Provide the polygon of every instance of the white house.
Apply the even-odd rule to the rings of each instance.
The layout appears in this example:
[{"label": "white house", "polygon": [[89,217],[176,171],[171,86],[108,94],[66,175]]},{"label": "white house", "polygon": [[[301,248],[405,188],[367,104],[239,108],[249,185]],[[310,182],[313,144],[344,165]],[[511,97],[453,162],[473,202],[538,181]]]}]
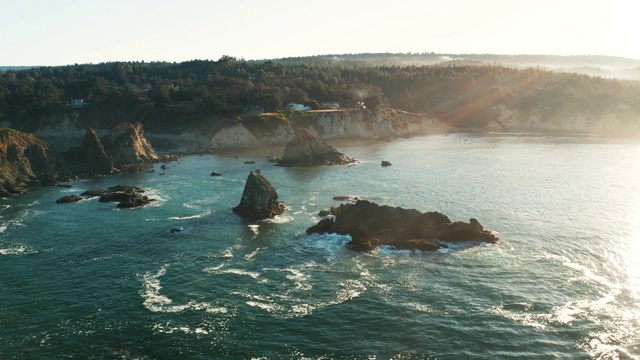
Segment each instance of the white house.
[{"label": "white house", "polygon": [[71,99],[69,103],[67,105],[72,108],[81,108],[85,106],[86,104],[84,101],[84,99]]},{"label": "white house", "polygon": [[290,102],[292,103],[287,104],[287,108],[290,109],[301,111],[304,111],[311,110],[311,107],[301,104]]}]

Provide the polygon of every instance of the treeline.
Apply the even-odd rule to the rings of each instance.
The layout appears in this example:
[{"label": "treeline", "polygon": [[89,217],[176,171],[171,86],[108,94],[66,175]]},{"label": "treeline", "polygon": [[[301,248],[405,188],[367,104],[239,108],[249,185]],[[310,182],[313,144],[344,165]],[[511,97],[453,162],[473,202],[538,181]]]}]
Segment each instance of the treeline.
[{"label": "treeline", "polygon": [[[179,63],[153,62],[121,62],[34,68],[0,73],[0,121],[10,120],[14,125],[32,118],[66,111],[72,99],[83,99],[88,105],[81,111],[119,111],[147,121],[172,121],[170,117],[157,115],[162,113],[195,112],[202,117],[229,117],[241,114],[246,107],[257,106],[269,111],[281,110],[290,102],[304,104],[317,109],[322,102],[338,102],[342,108],[354,107],[363,100],[367,108],[387,106],[414,112],[428,112],[457,127],[482,126],[496,117],[502,106],[547,117],[624,111],[640,113],[640,87],[638,82],[603,79],[568,73],[556,73],[537,68],[519,70],[500,66],[478,65],[461,65],[455,62],[429,66],[374,66],[366,55],[338,61],[330,56],[261,61],[251,61],[225,56],[216,61],[198,60]],[[415,56],[434,57],[433,53]]]}]

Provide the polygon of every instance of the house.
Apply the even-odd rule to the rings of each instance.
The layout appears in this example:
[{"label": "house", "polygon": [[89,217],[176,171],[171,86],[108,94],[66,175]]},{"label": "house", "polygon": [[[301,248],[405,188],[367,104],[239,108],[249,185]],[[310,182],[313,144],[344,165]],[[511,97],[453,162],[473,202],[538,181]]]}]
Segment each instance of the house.
[{"label": "house", "polygon": [[292,103],[287,104],[287,108],[290,109],[301,111],[304,111],[311,110],[311,107],[301,104],[290,102]]},{"label": "house", "polygon": [[89,104],[84,102],[84,99],[71,99],[69,103],[67,103],[67,107],[76,108],[82,108],[86,105]]},{"label": "house", "polygon": [[339,103],[335,102],[324,102],[322,103],[321,104],[321,108],[324,109],[339,109]]}]

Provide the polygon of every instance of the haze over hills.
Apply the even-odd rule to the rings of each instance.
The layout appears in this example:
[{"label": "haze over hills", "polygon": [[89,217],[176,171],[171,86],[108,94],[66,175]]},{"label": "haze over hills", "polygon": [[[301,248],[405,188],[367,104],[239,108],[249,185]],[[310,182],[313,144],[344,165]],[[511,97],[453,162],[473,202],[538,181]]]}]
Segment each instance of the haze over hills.
[{"label": "haze over hills", "polygon": [[[121,121],[142,122],[149,131],[174,134],[205,131],[211,138],[220,130],[234,124],[248,129],[255,123],[251,136],[260,138],[261,128],[273,131],[297,116],[288,117],[283,113],[288,107],[320,110],[322,103],[335,104],[342,109],[363,109],[376,111],[391,108],[400,111],[426,115],[456,129],[584,132],[625,135],[640,133],[640,83],[634,80],[640,77],[640,60],[606,56],[472,55],[366,53],[301,57],[266,60],[245,60],[226,55],[217,60],[194,60],[180,63],[158,62],[120,62],[33,68],[0,72],[0,126],[43,134],[82,133],[88,128],[109,129]],[[269,113],[282,112],[273,118],[258,115],[263,111]],[[355,133],[361,135],[369,123],[360,125]],[[355,114],[350,121],[362,122],[364,118]],[[587,76],[599,72],[597,77]]]},{"label": "haze over hills", "polygon": [[376,53],[354,54],[336,54],[276,59],[274,61],[293,64],[316,63],[328,65],[342,63],[346,66],[409,66],[442,65],[448,66],[455,65],[477,65],[481,64],[505,66],[518,68],[539,67],[554,71],[571,72],[608,78],[615,78],[629,80],[640,80],[640,59],[600,55],[577,55],[571,56],[549,55],[526,55],[474,54],[442,54],[426,53]]}]

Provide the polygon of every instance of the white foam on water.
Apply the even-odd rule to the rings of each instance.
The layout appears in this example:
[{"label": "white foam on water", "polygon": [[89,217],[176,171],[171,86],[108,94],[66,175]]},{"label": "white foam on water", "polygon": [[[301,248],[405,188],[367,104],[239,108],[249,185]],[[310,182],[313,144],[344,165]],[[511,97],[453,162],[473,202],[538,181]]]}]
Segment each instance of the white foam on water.
[{"label": "white foam on water", "polygon": [[215,328],[210,328],[205,324],[200,325],[195,327],[191,327],[183,325],[173,325],[169,322],[163,324],[159,323],[153,325],[152,330],[157,333],[161,333],[170,334],[180,332],[187,334],[204,335],[208,335],[215,331]]},{"label": "white foam on water", "polygon": [[221,265],[214,267],[208,267],[203,269],[204,272],[213,273],[217,272],[219,270],[225,266],[226,265],[222,264]]},{"label": "white foam on water", "polygon": [[282,224],[291,222],[295,219],[294,218],[290,216],[278,215],[271,219],[266,219],[262,221],[265,222],[277,224]]},{"label": "white foam on water", "polygon": [[291,309],[291,315],[296,316],[306,316],[312,314],[313,310],[315,310],[315,306],[309,304],[303,303],[301,304],[297,304],[292,306]]},{"label": "white foam on water", "polygon": [[235,275],[246,276],[256,279],[260,276],[260,273],[247,271],[245,270],[232,268],[230,269],[225,269],[221,266],[213,268],[206,268],[202,270],[204,271],[213,274],[219,275],[226,274],[231,274]]},{"label": "white foam on water", "polygon": [[226,249],[217,257],[221,258],[225,258],[229,259],[234,257],[233,254],[233,247]]},{"label": "white foam on water", "polygon": [[35,252],[29,250],[23,245],[15,245],[15,246],[3,249],[0,249],[0,255],[19,255],[33,253]]},{"label": "white foam on water", "polygon": [[290,273],[284,277],[292,282],[293,282],[297,290],[307,291],[312,289],[312,285],[308,282],[310,276],[296,269],[292,268],[286,268],[282,269],[274,268],[264,268],[263,271],[273,271]]},{"label": "white foam on water", "polygon": [[246,254],[244,258],[245,258],[246,261],[252,261],[256,254],[262,250],[264,249],[258,247],[258,248],[251,253],[250,254]]},{"label": "white foam on water", "polygon": [[143,299],[143,305],[149,310],[153,312],[173,313],[177,313],[189,310],[194,311],[205,311],[208,313],[227,313],[227,309],[223,307],[219,307],[209,303],[204,302],[190,301],[186,304],[180,305],[172,305],[173,301],[167,297],[159,293],[162,288],[159,278],[166,274],[168,265],[163,265],[157,273],[153,274],[149,272],[142,275],[143,287],[140,293]]},{"label": "white foam on water", "polygon": [[211,211],[206,211],[202,213],[190,216],[182,217],[171,217],[167,219],[171,220],[184,220],[201,218],[211,214]]},{"label": "white foam on water", "polygon": [[251,224],[253,225],[248,225],[248,228],[256,235],[260,234],[259,233],[259,229],[260,225]]},{"label": "white foam on water", "polygon": [[338,285],[342,287],[342,289],[338,291],[334,300],[325,305],[337,305],[358,297],[366,291],[366,287],[361,281],[357,280],[346,280],[348,281],[338,283]]},{"label": "white foam on water", "polygon": [[408,302],[410,303],[401,304],[404,305],[406,307],[417,310],[421,312],[429,313],[433,312],[431,311],[433,310],[426,305],[414,302]]},{"label": "white foam on water", "polygon": [[523,325],[531,327],[542,330],[546,329],[550,315],[546,314],[539,314],[527,312],[521,312],[510,310],[504,309],[504,305],[498,305],[492,307],[488,309],[488,312],[497,315],[502,316],[510,320],[521,323]]},{"label": "white foam on water", "polygon": [[337,253],[345,251],[345,246],[351,239],[350,235],[328,234],[313,234],[313,235],[305,237],[305,241],[308,242],[309,246],[316,249],[329,253],[332,257],[336,257]]},{"label": "white foam on water", "polygon": [[200,206],[191,204],[189,203],[183,203],[182,206],[190,209],[200,209]]},{"label": "white foam on water", "polygon": [[266,311],[270,313],[273,312],[278,311],[282,311],[283,307],[277,304],[273,303],[269,303],[254,301],[247,301],[246,304],[252,307],[256,307]]}]

